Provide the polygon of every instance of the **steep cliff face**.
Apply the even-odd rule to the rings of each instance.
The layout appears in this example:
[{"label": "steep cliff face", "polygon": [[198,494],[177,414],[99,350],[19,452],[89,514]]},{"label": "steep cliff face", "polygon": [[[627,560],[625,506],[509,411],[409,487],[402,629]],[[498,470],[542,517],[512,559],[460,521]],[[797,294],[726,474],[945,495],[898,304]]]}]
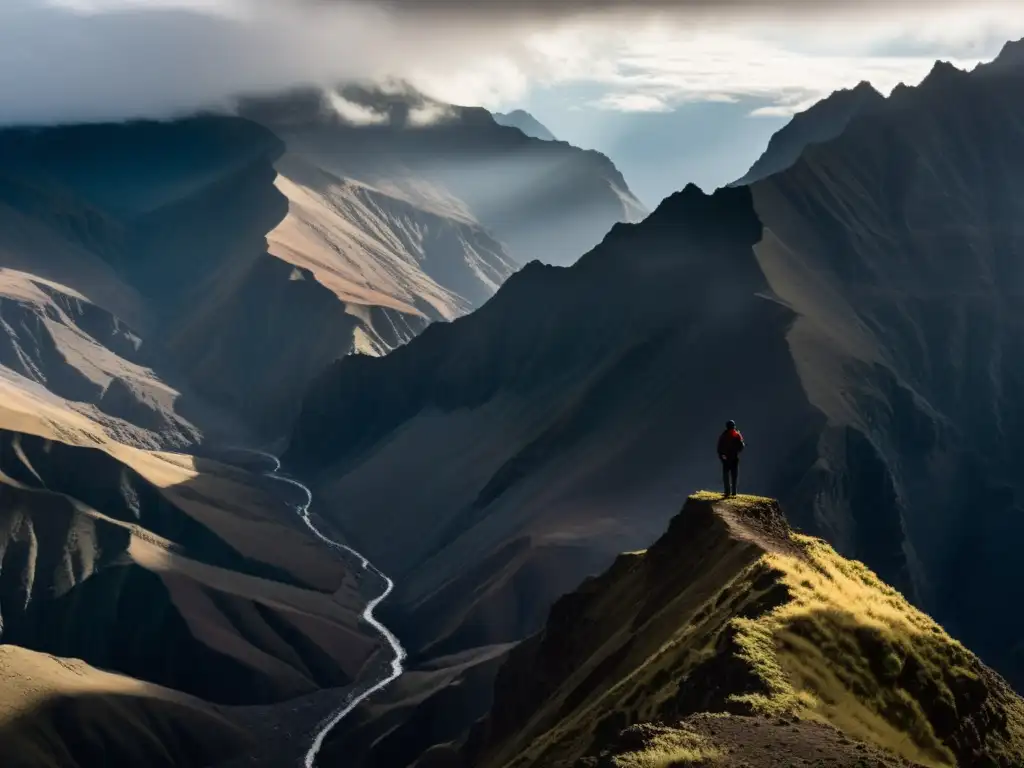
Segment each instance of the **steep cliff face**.
[{"label": "steep cliff face", "polygon": [[[320,492],[345,501],[336,520],[353,541],[400,578],[399,607],[414,646],[445,651],[508,638],[532,626],[531,611],[620,549],[642,545],[672,513],[680,488],[718,477],[713,442],[725,418],[736,418],[750,442],[740,483],[785,499],[802,529],[825,535],[844,554],[864,561],[1016,683],[1022,681],[1019,614],[1003,609],[1024,597],[1015,574],[1016,542],[1021,540],[1021,468],[1013,437],[1022,428],[1020,277],[1024,163],[1019,73],[982,70],[969,75],[942,64],[917,88],[898,88],[884,104],[852,118],[841,136],[806,148],[794,165],[761,181],[705,196],[692,187],[669,199],[641,225],[615,227],[601,245],[568,270],[528,264],[479,313],[432,329],[386,361],[351,359],[336,364],[309,390],[289,457],[319,475]],[[540,571],[553,586],[524,599],[520,580]],[[484,606],[510,605],[499,622]],[[380,507],[401,511],[381,520]],[[515,545],[538,554],[524,559]]]},{"label": "steep cliff face", "polygon": [[663,764],[705,766],[784,765],[808,755],[840,765],[1018,765],[1024,758],[1024,701],[995,673],[860,563],[841,558],[825,542],[791,533],[775,502],[750,496],[720,501],[717,493],[692,497],[664,535],[647,551],[621,555],[610,569],[557,602],[543,631],[516,648],[497,676],[494,707],[457,752],[450,746],[433,749],[418,765],[491,767],[502,766],[637,766]]}]

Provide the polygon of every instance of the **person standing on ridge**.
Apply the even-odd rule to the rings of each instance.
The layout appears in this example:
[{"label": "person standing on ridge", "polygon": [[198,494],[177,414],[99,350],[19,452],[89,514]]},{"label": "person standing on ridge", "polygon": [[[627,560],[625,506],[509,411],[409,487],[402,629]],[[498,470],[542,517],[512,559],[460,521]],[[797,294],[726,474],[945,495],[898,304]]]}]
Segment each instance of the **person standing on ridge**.
[{"label": "person standing on ridge", "polygon": [[725,430],[718,439],[717,450],[723,469],[724,497],[728,497],[737,495],[737,488],[739,461],[739,456],[746,446],[742,434],[737,430],[735,421],[729,420],[726,424]]}]

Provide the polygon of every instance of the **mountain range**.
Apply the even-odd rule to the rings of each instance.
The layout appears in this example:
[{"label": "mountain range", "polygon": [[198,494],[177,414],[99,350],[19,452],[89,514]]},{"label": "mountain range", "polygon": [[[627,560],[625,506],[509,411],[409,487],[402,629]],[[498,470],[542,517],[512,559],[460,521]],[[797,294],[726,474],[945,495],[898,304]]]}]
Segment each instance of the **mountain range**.
[{"label": "mountain range", "polygon": [[1022,532],[1020,469],[1011,440],[1020,425],[1020,319],[1016,311],[1022,213],[1016,188],[1021,162],[1020,68],[1003,65],[1018,45],[1010,45],[996,63],[968,73],[940,62],[918,87],[899,86],[888,99],[864,98],[865,109],[817,109],[829,125],[813,130],[801,125],[760,164],[780,169],[763,179],[706,194],[692,185],[666,200],[641,224],[615,226],[602,243],[567,271],[530,262],[473,315],[427,331],[414,343],[380,360],[348,359],[333,364],[308,393],[286,459],[310,477],[322,498],[342,500],[332,518],[346,537],[398,578],[390,619],[428,668],[436,657],[464,659],[541,630],[548,607],[573,583],[613,560],[617,551],[644,548],[678,509],[679,496],[717,476],[713,442],[726,417],[739,420],[750,445],[740,484],[781,499],[798,529],[827,538],[845,556],[861,560],[1019,686],[1024,684],[1018,616],[1000,608],[1021,601],[1013,544]]},{"label": "mountain range", "polygon": [[[866,84],[838,92],[784,127],[744,178],[709,195],[691,183],[646,214],[609,158],[543,136],[527,119],[439,103],[400,85],[298,91],[240,102],[237,116],[0,130],[0,550],[0,761],[17,768],[159,765],[228,768],[297,764],[324,741],[315,764],[423,768],[814,765],[1021,766],[1024,756],[1024,662],[1015,545],[1024,533],[1022,470],[1012,445],[1024,417],[1024,318],[1019,309],[1024,222],[1024,70],[1018,42],[969,74],[940,61],[923,82],[883,97]],[[763,497],[692,493],[718,480],[714,441],[730,417],[747,437],[739,484]],[[410,653],[403,676],[367,700],[359,696],[391,669],[394,649],[367,617],[373,609]],[[346,701],[355,709],[329,732],[323,727]]]}]

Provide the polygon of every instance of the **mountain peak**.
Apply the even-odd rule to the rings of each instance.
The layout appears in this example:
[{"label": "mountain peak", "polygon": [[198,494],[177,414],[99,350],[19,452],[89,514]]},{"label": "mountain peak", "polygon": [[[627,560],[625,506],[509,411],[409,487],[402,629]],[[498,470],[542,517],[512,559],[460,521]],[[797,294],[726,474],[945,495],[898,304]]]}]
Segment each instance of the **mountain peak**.
[{"label": "mountain peak", "polygon": [[925,89],[939,85],[944,85],[962,78],[968,77],[969,73],[958,68],[949,61],[941,60],[936,60],[932,68],[927,75],[922,81],[919,88]]},{"label": "mountain peak", "polygon": [[1017,40],[1009,41],[1005,43],[998,56],[991,63],[981,66],[994,71],[1016,71],[1024,73],[1024,38]]},{"label": "mountain peak", "polygon": [[508,127],[517,128],[529,137],[547,141],[556,141],[554,134],[531,114],[522,109],[518,109],[508,113],[493,113],[494,120],[500,125]]},{"label": "mountain peak", "polygon": [[735,183],[740,184],[750,183],[769,176],[793,165],[808,146],[825,142],[840,135],[854,117],[884,102],[884,98],[869,81],[862,81],[851,89],[841,89],[794,116],[788,124],[772,136],[767,149],[744,177]]}]

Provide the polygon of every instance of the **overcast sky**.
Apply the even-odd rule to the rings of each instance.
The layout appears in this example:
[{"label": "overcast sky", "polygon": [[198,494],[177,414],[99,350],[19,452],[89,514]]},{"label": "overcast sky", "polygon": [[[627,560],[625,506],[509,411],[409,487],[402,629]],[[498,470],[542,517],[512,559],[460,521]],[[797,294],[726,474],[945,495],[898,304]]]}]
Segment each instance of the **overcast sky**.
[{"label": "overcast sky", "polygon": [[273,91],[299,83],[328,83],[341,79],[403,78],[440,99],[501,109],[531,105],[560,137],[596,146],[610,125],[619,134],[634,116],[699,115],[693,104],[744,119],[764,118],[767,127],[836,89],[867,79],[885,93],[899,82],[917,83],[938,57],[966,67],[993,56],[1006,39],[1024,36],[1024,2],[973,2],[758,0],[233,0],[0,0],[0,122],[42,122],[159,117],[227,103],[239,92]]}]

